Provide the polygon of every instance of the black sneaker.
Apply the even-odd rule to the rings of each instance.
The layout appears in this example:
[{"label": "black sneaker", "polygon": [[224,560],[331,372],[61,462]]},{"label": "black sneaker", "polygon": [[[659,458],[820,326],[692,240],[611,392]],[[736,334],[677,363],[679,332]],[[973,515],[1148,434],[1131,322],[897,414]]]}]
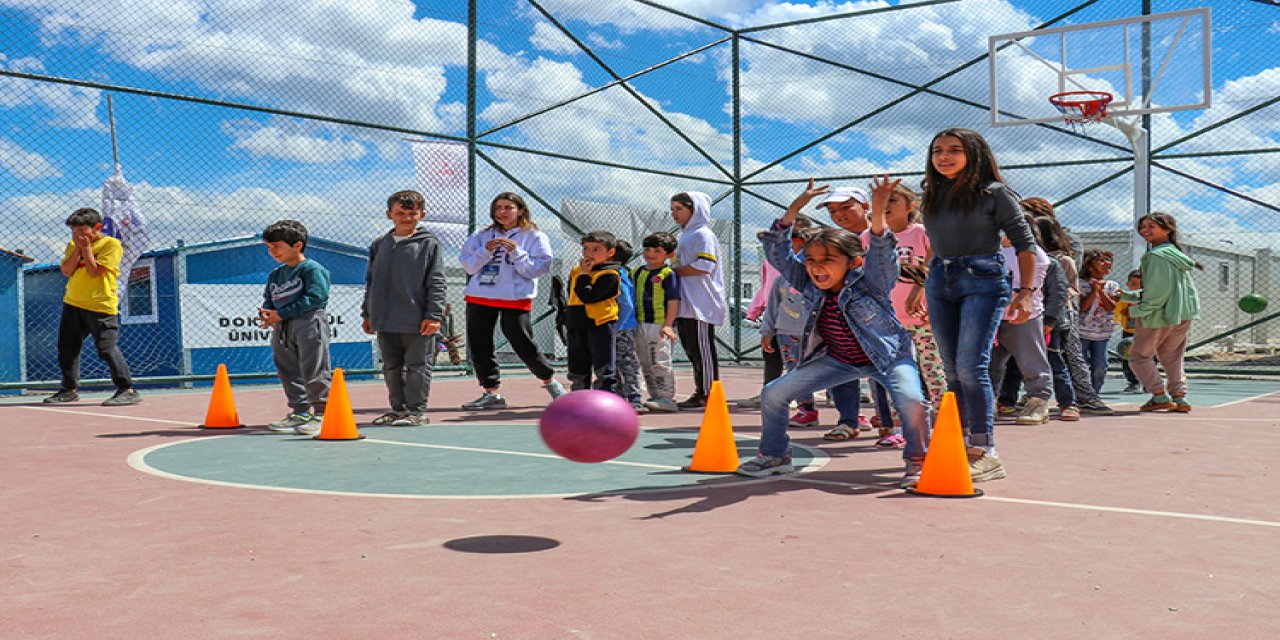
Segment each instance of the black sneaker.
[{"label": "black sneaker", "polygon": [[56,393],[43,399],[43,403],[49,404],[68,403],[78,401],[79,397],[78,393],[74,390],[61,390]]},{"label": "black sneaker", "polygon": [[678,408],[682,410],[704,408],[706,405],[706,396],[698,395],[694,395],[681,402],[677,403]]},{"label": "black sneaker", "polygon": [[135,390],[130,389],[125,391],[119,391],[114,395],[101,403],[102,406],[121,406],[137,404],[142,401],[141,395]]},{"label": "black sneaker", "polygon": [[1081,413],[1093,415],[1100,415],[1107,416],[1115,414],[1114,410],[1099,399],[1096,399],[1090,402],[1077,404]]}]

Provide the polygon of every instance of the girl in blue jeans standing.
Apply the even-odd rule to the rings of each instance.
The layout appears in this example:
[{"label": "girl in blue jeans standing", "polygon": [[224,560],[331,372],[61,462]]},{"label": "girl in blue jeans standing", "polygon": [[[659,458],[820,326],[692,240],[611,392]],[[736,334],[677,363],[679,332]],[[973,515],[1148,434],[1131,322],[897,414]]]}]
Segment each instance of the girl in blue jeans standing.
[{"label": "girl in blue jeans standing", "polygon": [[738,474],[757,477],[794,472],[787,433],[789,401],[806,394],[869,377],[886,387],[902,420],[906,445],[903,456],[907,467],[899,487],[914,488],[924,459],[927,426],[921,381],[911,352],[912,340],[895,315],[890,296],[899,276],[895,238],[884,222],[888,199],[895,185],[886,178],[874,184],[870,241],[865,257],[859,237],[843,229],[824,229],[808,236],[802,259],[792,253],[790,235],[797,211],[812,198],[829,190],[826,186],[815,188],[812,182],[771,229],[760,234],[768,261],[805,296],[807,315],[800,343],[800,363],[796,368],[766,385],[761,393],[762,433],[758,456],[739,466]]},{"label": "girl in blue jeans standing", "polygon": [[969,129],[953,128],[938,133],[931,142],[923,187],[924,224],[934,252],[926,285],[926,297],[935,340],[941,353],[949,390],[956,394],[962,425],[968,436],[971,475],[975,482],[1004,478],[1006,474],[993,439],[994,399],[989,369],[994,338],[1007,304],[1010,308],[1007,321],[1017,325],[1031,318],[1034,287],[1026,284],[1011,292],[1001,248],[1001,231],[1015,248],[1021,283],[1035,283],[1035,240],[1011,189],[1004,184],[992,151],[982,135]]}]

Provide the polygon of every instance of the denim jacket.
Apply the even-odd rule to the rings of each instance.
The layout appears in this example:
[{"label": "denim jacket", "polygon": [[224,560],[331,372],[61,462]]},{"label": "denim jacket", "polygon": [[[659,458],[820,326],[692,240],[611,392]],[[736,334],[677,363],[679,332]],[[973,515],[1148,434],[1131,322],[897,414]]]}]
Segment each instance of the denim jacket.
[{"label": "denim jacket", "polygon": [[[899,264],[896,253],[896,239],[887,228],[881,236],[871,235],[863,266],[849,269],[838,297],[838,302],[848,324],[863,350],[879,372],[887,372],[894,364],[911,355],[912,342],[909,335],[896,317],[890,297],[899,275]],[[789,227],[780,227],[775,223],[771,229],[757,234],[764,246],[766,258],[805,297],[807,313],[802,341],[803,349],[802,364],[826,353],[815,330],[825,293],[813,284],[805,267],[803,254],[792,254]]]}]

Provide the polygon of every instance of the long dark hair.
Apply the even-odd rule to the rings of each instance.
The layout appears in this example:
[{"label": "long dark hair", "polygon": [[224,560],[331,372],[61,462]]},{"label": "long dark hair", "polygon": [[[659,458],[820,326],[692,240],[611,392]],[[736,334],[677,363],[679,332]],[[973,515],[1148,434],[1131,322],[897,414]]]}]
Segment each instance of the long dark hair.
[{"label": "long dark hair", "polygon": [[[988,143],[978,132],[963,128],[950,128],[937,133],[930,142],[926,164],[925,178],[922,184],[923,196],[922,209],[927,216],[944,207],[959,207],[967,211],[974,207],[977,194],[983,191],[993,182],[1003,182],[995,157]],[[944,189],[947,178],[937,171],[932,162],[932,148],[941,137],[955,137],[961,141],[966,158],[966,165],[949,189]]]},{"label": "long dark hair", "polygon": [[[1174,217],[1167,213],[1154,211],[1140,217],[1135,224],[1135,229],[1140,229],[1143,221],[1149,220],[1166,231],[1168,235],[1168,241],[1185,254],[1190,255],[1178,241],[1177,223]],[[1203,266],[1199,261],[1195,261],[1195,265],[1197,269],[1204,270]]]},{"label": "long dark hair", "polygon": [[518,194],[511,192],[503,192],[494,197],[490,205],[490,215],[493,222],[490,228],[496,229],[500,226],[494,214],[496,206],[499,200],[507,200],[517,205],[519,211],[516,225],[523,230],[538,229],[538,227],[531,219],[530,211],[524,199]]},{"label": "long dark hair", "polygon": [[1055,219],[1047,216],[1039,216],[1032,213],[1028,220],[1033,229],[1037,231],[1041,241],[1041,246],[1046,252],[1056,254],[1071,254],[1070,240],[1061,226]]}]

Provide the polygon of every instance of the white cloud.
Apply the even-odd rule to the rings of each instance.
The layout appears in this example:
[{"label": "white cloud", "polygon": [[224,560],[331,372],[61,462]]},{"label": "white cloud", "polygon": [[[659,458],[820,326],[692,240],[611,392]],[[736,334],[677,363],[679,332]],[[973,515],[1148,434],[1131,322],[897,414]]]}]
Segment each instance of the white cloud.
[{"label": "white cloud", "polygon": [[597,33],[589,33],[586,39],[598,49],[620,50],[625,48],[625,44],[620,40],[611,40]]},{"label": "white cloud", "polygon": [[[197,84],[200,93],[234,97],[305,112],[348,117],[438,132],[444,124],[436,110],[446,87],[445,68],[466,66],[466,25],[428,18],[414,19],[412,3],[370,3],[327,0],[295,4],[256,0],[233,3],[209,3],[192,0],[145,0],[141,3],[122,0],[103,0],[66,9],[16,2],[41,20],[43,39],[48,46],[91,43],[108,57],[166,79]],[[483,60],[495,60],[491,46],[481,42]]]},{"label": "white cloud", "polygon": [[27,151],[17,144],[4,138],[0,138],[0,168],[15,177],[22,180],[33,180],[41,178],[61,177],[62,173],[52,162],[42,155],[34,152]]},{"label": "white cloud", "polygon": [[307,132],[291,131],[275,126],[260,126],[255,122],[225,122],[223,130],[236,141],[231,148],[244,151],[255,157],[277,158],[311,164],[354,161],[363,158],[368,150],[359,142],[334,134],[323,136]]},{"label": "white cloud", "polygon": [[[51,112],[47,124],[58,128],[106,131],[106,127],[97,115],[97,108],[101,101],[101,92],[97,90],[47,82],[34,82],[0,75],[0,108],[38,107]],[[17,71],[32,73],[43,73],[47,70],[39,59],[28,57],[8,59],[0,52],[0,66]]]},{"label": "white cloud", "polygon": [[530,39],[530,44],[536,49],[558,54],[569,54],[580,53],[581,49],[566,35],[553,25],[547,22],[539,21],[534,26],[534,31]]}]

